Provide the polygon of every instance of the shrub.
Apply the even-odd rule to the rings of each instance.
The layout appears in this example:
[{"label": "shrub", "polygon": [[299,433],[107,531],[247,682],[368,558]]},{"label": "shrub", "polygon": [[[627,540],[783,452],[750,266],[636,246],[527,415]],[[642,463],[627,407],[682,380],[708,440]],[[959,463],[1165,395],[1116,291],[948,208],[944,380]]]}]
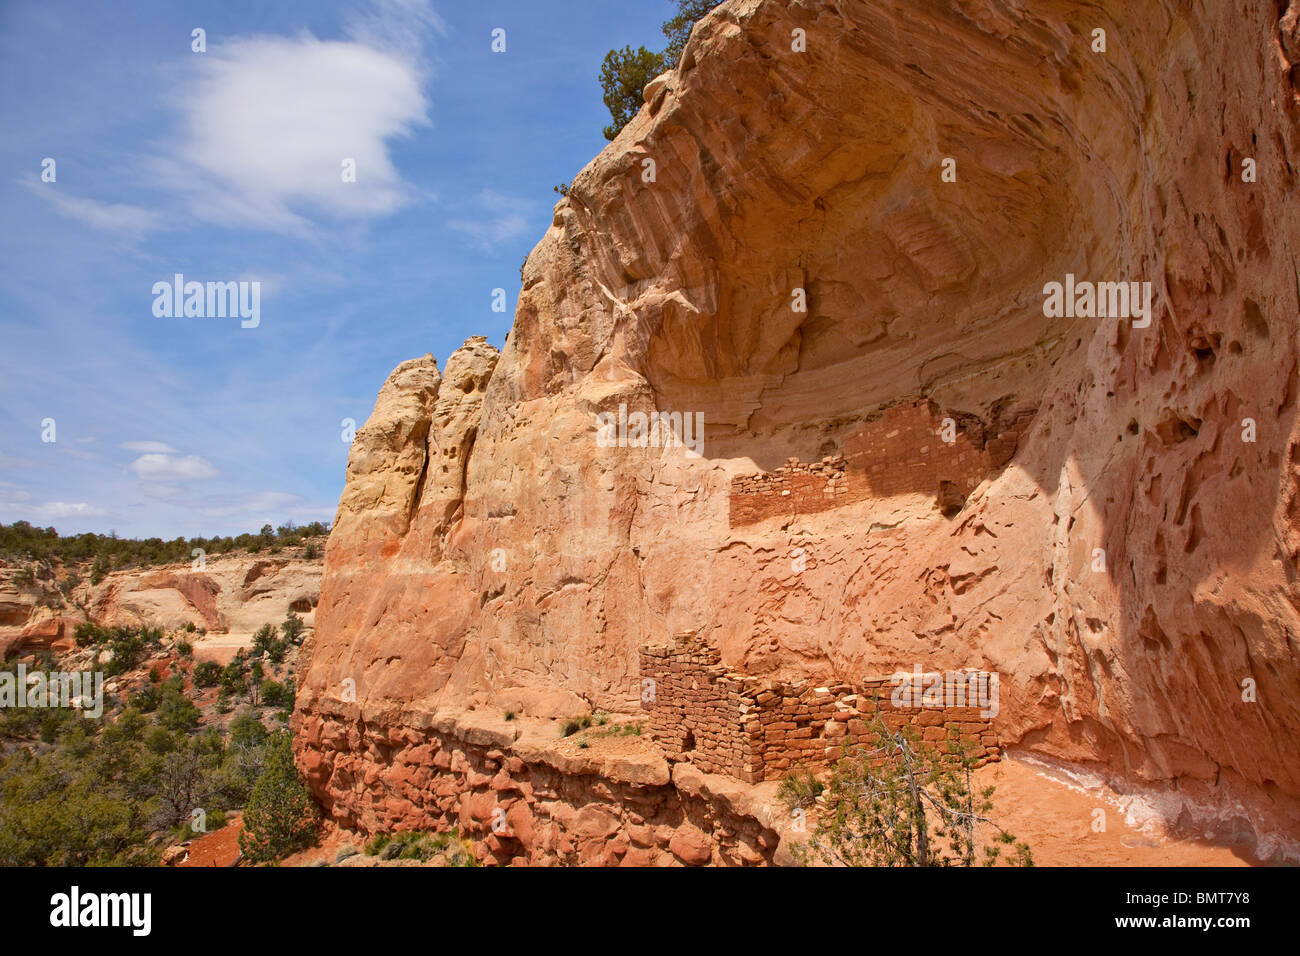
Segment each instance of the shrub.
[{"label": "shrub", "polygon": [[288,637],[282,639],[277,636],[277,630],[275,626],[269,623],[263,625],[255,634],[253,640],[254,654],[265,654],[274,663],[282,663],[289,643]]},{"label": "shrub", "polygon": [[261,688],[261,695],[263,703],[267,706],[288,709],[292,708],[294,701],[294,693],[291,686],[274,681],[266,681]]},{"label": "shrub", "polygon": [[153,726],[144,737],[144,744],[147,750],[155,754],[167,754],[176,748],[176,742],[169,730],[162,726]]},{"label": "shrub", "polygon": [[173,731],[182,732],[191,730],[198,725],[201,715],[196,705],[174,686],[166,686],[163,691],[156,718],[161,725]]},{"label": "shrub", "polygon": [[220,683],[223,692],[230,696],[237,696],[246,689],[245,665],[242,659],[237,656],[220,671]]},{"label": "shrub", "polygon": [[[845,749],[845,756],[836,763],[821,794],[824,804],[811,839],[793,850],[799,862],[854,866],[950,866],[995,865],[1005,849],[1014,855],[1008,858],[1013,864],[1033,866],[1031,849],[985,816],[992,808],[993,786],[975,792],[971,778],[974,762],[953,735],[949,754],[919,742],[910,728],[894,733],[877,719],[873,740],[855,750]],[[807,779],[795,776],[782,785],[780,793],[791,810],[810,805],[817,795]]]},{"label": "shrub", "polygon": [[826,788],[810,771],[802,770],[791,772],[782,779],[778,789],[778,798],[792,811],[796,809],[807,810],[815,804],[817,798]]},{"label": "shrub", "polygon": [[158,706],[161,700],[161,694],[158,688],[151,684],[147,684],[138,691],[130,696],[127,705],[145,713],[153,712]]},{"label": "shrub", "polygon": [[567,720],[563,726],[562,731],[562,736],[566,737],[571,736],[581,730],[588,728],[591,724],[592,720],[590,716],[582,716]]},{"label": "shrub", "polygon": [[89,621],[82,621],[77,624],[74,633],[74,639],[77,646],[82,648],[99,645],[106,641],[110,633],[107,628],[102,628]]},{"label": "shrub", "polygon": [[213,661],[202,661],[195,665],[192,672],[192,678],[195,685],[202,688],[215,686],[221,679],[223,669],[219,664]]},{"label": "shrub", "polygon": [[298,777],[291,750],[291,735],[286,732],[277,732],[268,742],[265,765],[251,794],[243,816],[244,827],[239,839],[240,848],[246,857],[253,862],[270,862],[307,845],[315,832],[319,814]]},{"label": "shrub", "polygon": [[285,641],[295,645],[300,643],[306,626],[300,617],[294,611],[290,610],[286,613],[286,619],[281,623],[280,627]]},{"label": "shrub", "polygon": [[238,746],[249,748],[261,747],[268,740],[269,733],[251,708],[246,708],[233,718],[229,727],[231,747]]}]

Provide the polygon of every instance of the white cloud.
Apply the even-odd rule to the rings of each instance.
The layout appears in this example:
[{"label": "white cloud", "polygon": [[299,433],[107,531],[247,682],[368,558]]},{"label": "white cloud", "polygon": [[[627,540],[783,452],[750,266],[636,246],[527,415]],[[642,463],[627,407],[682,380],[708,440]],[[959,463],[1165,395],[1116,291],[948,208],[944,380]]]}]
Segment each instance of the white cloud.
[{"label": "white cloud", "polygon": [[[427,101],[421,89],[424,73],[417,59],[418,38],[400,39],[412,24],[416,30],[440,26],[426,3],[408,1],[377,4],[372,13],[353,19],[350,41],[324,41],[307,34],[292,38],[259,36],[210,45],[207,53],[194,59],[197,75],[177,100],[183,115],[176,154],[156,161],[159,174],[170,187],[188,195],[193,214],[209,221],[297,233],[309,232],[308,210],[353,219],[386,215],[410,201],[414,192],[404,183],[389,157],[388,141],[427,123]],[[343,159],[356,161],[356,183],[344,183],[341,177]]]},{"label": "white cloud", "polygon": [[200,514],[210,517],[223,517],[246,514],[279,515],[286,515],[302,511],[301,504],[303,499],[298,495],[280,492],[264,491],[245,495],[229,496],[215,496],[206,500],[206,504],[199,504],[196,509]]},{"label": "white cloud", "polygon": [[174,481],[188,481],[215,477],[218,473],[211,463],[197,455],[181,456],[159,453],[150,453],[141,456],[129,466],[144,481],[156,484]]},{"label": "white cloud", "polygon": [[22,181],[35,195],[50,203],[59,213],[96,229],[138,236],[161,227],[163,220],[159,214],[136,206],[122,203],[107,203],[92,199],[74,196],[55,183],[44,183],[31,179]]},{"label": "white cloud", "polygon": [[536,205],[534,201],[510,197],[485,188],[479,195],[480,217],[472,220],[464,219],[448,220],[448,227],[472,236],[486,249],[524,234],[530,229],[530,223],[527,216]]},{"label": "white cloud", "polygon": [[119,447],[124,449],[141,453],[168,454],[174,454],[177,450],[165,443],[152,441],[139,441],[137,442],[127,442],[121,443]]},{"label": "white cloud", "polygon": [[103,509],[83,502],[73,503],[55,501],[41,504],[30,510],[43,517],[55,519],[61,519],[73,517],[104,517],[108,513]]},{"label": "white cloud", "polygon": [[19,486],[11,482],[0,481],[0,507],[11,507],[24,505],[31,500],[31,494]]},{"label": "white cloud", "polygon": [[433,10],[428,0],[372,0],[365,10],[357,11],[349,16],[346,32],[350,38],[361,44],[389,52],[409,62],[419,62],[425,38],[431,33],[446,35],[447,29],[445,23]]}]

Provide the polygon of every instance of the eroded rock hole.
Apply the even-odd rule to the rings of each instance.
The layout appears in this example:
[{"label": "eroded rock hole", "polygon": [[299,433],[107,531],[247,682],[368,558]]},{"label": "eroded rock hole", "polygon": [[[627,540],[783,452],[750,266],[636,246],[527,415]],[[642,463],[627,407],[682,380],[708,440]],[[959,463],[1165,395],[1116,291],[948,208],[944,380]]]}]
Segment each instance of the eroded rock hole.
[{"label": "eroded rock hole", "polygon": [[937,505],[942,515],[947,518],[952,518],[959,514],[965,503],[965,498],[954,481],[941,480],[937,498]]},{"label": "eroded rock hole", "polygon": [[1183,417],[1171,412],[1167,417],[1156,426],[1156,432],[1163,444],[1168,446],[1184,442],[1198,436],[1203,420],[1193,416]]},{"label": "eroded rock hole", "polygon": [[1270,334],[1268,325],[1258,304],[1250,299],[1246,299],[1243,308],[1244,321],[1247,328],[1253,334],[1261,338],[1268,339]]}]

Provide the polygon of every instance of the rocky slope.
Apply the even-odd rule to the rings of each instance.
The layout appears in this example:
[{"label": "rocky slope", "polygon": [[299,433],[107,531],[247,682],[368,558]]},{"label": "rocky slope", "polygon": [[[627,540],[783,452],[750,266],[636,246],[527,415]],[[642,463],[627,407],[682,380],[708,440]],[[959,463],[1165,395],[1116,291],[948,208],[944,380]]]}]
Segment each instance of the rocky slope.
[{"label": "rocky slope", "polygon": [[[169,632],[190,626],[203,634],[193,639],[199,654],[223,658],[236,647],[250,645],[253,633],[265,623],[277,624],[292,609],[311,627],[319,598],[322,560],[305,558],[300,547],[274,555],[239,553],[206,557],[201,568],[191,563],[113,571],[96,584],[84,580],[65,595],[58,590],[53,569],[40,569],[29,586],[15,580],[26,564],[0,567],[0,650],[3,656],[48,648],[70,649],[76,625],[86,619],[103,626],[160,627]],[[90,569],[81,568],[83,578]]]},{"label": "rocky slope", "polygon": [[[1296,383],[1300,289],[1295,230],[1300,4],[1036,3],[1030,10],[989,0],[898,5],[848,0],[730,0],[697,24],[677,69],[651,83],[643,111],[575,180],[527,264],[513,329],[502,353],[472,339],[439,370],[430,356],[397,367],[354,445],[323,576],[316,642],[295,713],[300,764],[331,815],[363,830],[466,818],[464,802],[436,792],[457,752],[463,773],[486,773],[509,756],[510,740],[452,731],[466,710],[491,723],[507,710],[536,719],[639,706],[638,649],[694,630],[735,670],[785,679],[843,680],[900,669],[986,668],[1002,677],[997,729],[1004,746],[1095,770],[1169,822],[1256,841],[1260,855],[1296,856],[1300,845],[1300,589],[1300,467]],[[1069,275],[1093,282],[1152,282],[1151,319],[1047,316],[1043,288]],[[702,455],[681,447],[604,447],[598,413],[701,413]],[[831,480],[842,456],[858,491],[826,506],[773,500],[734,519],[736,490]],[[762,821],[743,831],[716,803],[683,811],[730,862],[772,859]],[[950,417],[967,452],[947,473],[940,431]]]}]

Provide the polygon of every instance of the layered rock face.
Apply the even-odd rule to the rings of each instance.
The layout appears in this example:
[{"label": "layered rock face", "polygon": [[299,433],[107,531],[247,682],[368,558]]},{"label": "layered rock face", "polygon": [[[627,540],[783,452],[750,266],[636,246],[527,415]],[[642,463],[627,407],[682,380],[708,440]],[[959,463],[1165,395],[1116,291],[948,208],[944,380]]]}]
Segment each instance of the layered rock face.
[{"label": "layered rock face", "polygon": [[[295,713],[301,766],[334,817],[366,829],[418,814],[423,784],[395,793],[422,745],[413,739],[395,760],[392,736],[444,712],[516,708],[542,719],[596,707],[630,714],[640,704],[639,649],[690,630],[719,650],[728,669],[778,680],[845,681],[896,670],[980,668],[1000,675],[1000,743],[1101,772],[1165,816],[1222,837],[1253,836],[1262,855],[1295,855],[1300,834],[1300,589],[1300,456],[1296,390],[1300,276],[1297,247],[1299,4],[1037,3],[1026,9],[985,0],[914,4],[730,0],[697,24],[678,68],[651,83],[643,111],[575,180],[527,263],[513,329],[502,354],[473,339],[439,371],[430,357],[398,366],[356,442],[327,555],[315,645]],[[1046,283],[1151,283],[1150,315],[1105,313],[1082,298],[1060,311],[1044,302]],[[703,418],[702,445],[642,441],[638,411]],[[842,472],[860,491],[817,500]],[[922,408],[935,428],[887,425]]]},{"label": "layered rock face", "polygon": [[303,559],[300,554],[262,555],[240,553],[205,557],[201,566],[196,562],[110,572],[97,585],[84,580],[65,598],[58,593],[53,576],[36,580],[31,587],[17,587],[13,581],[18,568],[0,568],[0,647],[6,653],[44,649],[59,643],[70,648],[77,623],[88,620],[103,626],[183,628],[190,624],[209,633],[199,648],[212,642],[228,648],[249,644],[253,633],[265,623],[277,624],[290,609],[311,626],[320,591],[321,561]]}]

